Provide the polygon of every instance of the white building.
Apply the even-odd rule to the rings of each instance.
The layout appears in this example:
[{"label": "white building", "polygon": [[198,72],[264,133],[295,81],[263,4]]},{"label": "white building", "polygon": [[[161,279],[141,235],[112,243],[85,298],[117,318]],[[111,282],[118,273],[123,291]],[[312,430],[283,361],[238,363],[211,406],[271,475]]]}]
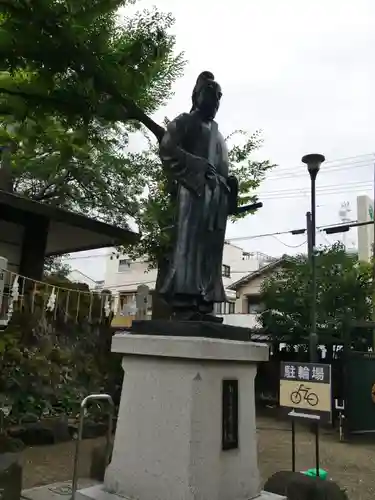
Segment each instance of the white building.
[{"label": "white building", "polygon": [[74,283],[86,283],[90,290],[100,290],[102,287],[103,282],[101,281],[96,281],[90,277],[83,273],[77,269],[72,269],[67,276],[68,280]]},{"label": "white building", "polygon": [[[122,255],[112,251],[107,257],[104,283],[103,288],[111,290],[113,295],[118,295],[120,308],[124,305],[134,301],[136,291],[138,286],[142,284],[147,285],[151,291],[154,290],[157,274],[157,269],[149,269],[149,264],[146,259],[131,260],[127,255]],[[258,252],[247,252],[236,246],[226,242],[224,246],[223,262],[222,273],[224,286],[227,292],[227,302],[224,304],[217,304],[217,314],[234,314],[236,295],[234,291],[227,289],[228,286],[237,281],[242,277],[258,269],[274,260],[274,258]]]},{"label": "white building", "polygon": [[[359,260],[368,262],[371,261],[372,253],[372,248],[374,240],[374,226],[371,224],[364,226],[360,226],[357,228],[358,236],[358,254]],[[358,222],[367,222],[373,220],[374,215],[373,214],[373,201],[367,195],[357,196],[357,218]]]},{"label": "white building", "polygon": [[224,323],[236,326],[251,328],[259,328],[258,315],[261,311],[263,307],[261,300],[261,289],[263,281],[273,273],[277,271],[284,262],[286,257],[284,256],[271,262],[266,265],[256,270],[245,275],[230,285],[230,289],[236,292],[235,309],[235,314],[224,316]]}]

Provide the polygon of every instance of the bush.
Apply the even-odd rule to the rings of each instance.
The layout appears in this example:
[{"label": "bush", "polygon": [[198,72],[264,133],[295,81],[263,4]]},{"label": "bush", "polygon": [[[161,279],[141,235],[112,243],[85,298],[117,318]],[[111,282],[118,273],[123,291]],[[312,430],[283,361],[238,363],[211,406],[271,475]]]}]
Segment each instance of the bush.
[{"label": "bush", "polygon": [[[115,362],[110,351],[111,331],[108,325],[91,325],[87,323],[65,323],[64,332],[55,324],[51,324],[44,316],[24,311],[13,314],[11,323],[4,332],[0,333],[0,405],[11,405],[11,411],[3,423],[7,428],[10,424],[36,421],[48,416],[66,415],[73,418],[77,417],[81,400],[91,392],[104,392],[115,393],[117,387],[121,382],[121,362]],[[93,405],[89,411],[95,418],[98,409]]]}]

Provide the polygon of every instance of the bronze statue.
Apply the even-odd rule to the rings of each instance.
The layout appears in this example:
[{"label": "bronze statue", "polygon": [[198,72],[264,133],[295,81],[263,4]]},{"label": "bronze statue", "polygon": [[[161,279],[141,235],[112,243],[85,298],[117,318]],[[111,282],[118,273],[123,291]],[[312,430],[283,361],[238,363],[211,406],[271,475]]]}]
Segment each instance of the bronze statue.
[{"label": "bronze statue", "polygon": [[172,308],[175,319],[186,320],[215,320],[213,313],[214,303],[224,302],[226,299],[222,279],[222,260],[227,219],[228,215],[241,211],[255,209],[254,205],[237,209],[238,189],[237,178],[229,175],[228,151],[224,140],[214,119],[219,108],[222,91],[211,72],[205,71],[199,75],[192,96],[192,108],[190,113],[183,113],[170,122],[160,144],[159,152],[166,174],[171,181],[171,194],[176,204],[176,215],[173,230],[173,252],[168,263],[168,268],[159,292]]}]

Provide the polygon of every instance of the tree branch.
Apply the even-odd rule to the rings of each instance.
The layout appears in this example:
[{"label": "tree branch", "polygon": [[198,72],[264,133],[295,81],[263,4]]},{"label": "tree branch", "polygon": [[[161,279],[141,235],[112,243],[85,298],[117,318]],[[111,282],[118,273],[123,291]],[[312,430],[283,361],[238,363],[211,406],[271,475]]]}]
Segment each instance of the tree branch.
[{"label": "tree branch", "polygon": [[[141,123],[151,132],[155,135],[156,139],[160,142],[165,132],[165,129],[152,120],[146,113],[132,101],[126,98],[116,91],[111,93],[123,108],[123,117],[122,121],[125,122],[131,119],[137,120]],[[0,93],[21,97],[27,101],[39,102],[51,104],[65,105],[70,106],[67,101],[51,96],[47,96],[33,93],[29,93],[19,90],[7,89],[0,86]]]},{"label": "tree branch", "polygon": [[[34,201],[41,201],[52,198],[58,195],[58,190],[61,186],[63,184],[67,182],[71,176],[70,172],[66,172],[58,181],[55,180],[42,188],[39,193],[38,193],[32,197]],[[49,193],[47,193],[48,189],[49,189],[53,186],[55,186],[53,190]]]}]

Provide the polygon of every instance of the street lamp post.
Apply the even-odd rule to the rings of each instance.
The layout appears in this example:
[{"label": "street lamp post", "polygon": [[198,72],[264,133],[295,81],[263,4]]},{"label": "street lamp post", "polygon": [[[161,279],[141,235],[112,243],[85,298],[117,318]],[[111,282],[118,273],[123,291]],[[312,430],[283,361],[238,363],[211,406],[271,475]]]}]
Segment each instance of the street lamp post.
[{"label": "street lamp post", "polygon": [[303,156],[302,160],[307,166],[311,181],[311,215],[310,224],[308,224],[307,231],[311,233],[307,235],[310,242],[309,249],[309,256],[311,268],[311,328],[309,338],[309,346],[310,362],[316,362],[318,340],[316,330],[316,303],[317,299],[316,286],[316,263],[315,259],[316,241],[316,178],[322,164],[325,160],[324,156],[320,154],[311,154]]}]

